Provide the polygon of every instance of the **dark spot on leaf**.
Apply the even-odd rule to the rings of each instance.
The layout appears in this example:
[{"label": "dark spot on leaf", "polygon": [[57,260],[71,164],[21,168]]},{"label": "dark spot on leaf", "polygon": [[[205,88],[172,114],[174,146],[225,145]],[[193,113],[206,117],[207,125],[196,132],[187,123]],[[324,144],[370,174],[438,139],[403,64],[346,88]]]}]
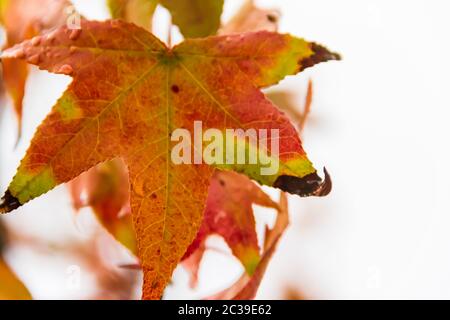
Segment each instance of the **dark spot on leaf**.
[{"label": "dark spot on leaf", "polygon": [[320,197],[328,195],[332,189],[332,183],[331,178],[326,169],[324,167],[324,173],[325,177],[323,182],[316,172],[305,176],[306,177],[300,178],[286,175],[278,177],[273,186],[289,193],[298,195],[302,197],[315,196]]},{"label": "dark spot on leaf", "polygon": [[277,18],[276,16],[272,14],[268,14],[267,16],[267,20],[273,23],[276,23],[278,19]]},{"label": "dark spot on leaf", "polygon": [[157,196],[154,192],[151,196],[151,198],[156,199],[157,197]]},{"label": "dark spot on leaf", "polygon": [[313,55],[307,58],[303,59],[298,62],[300,66],[300,71],[302,71],[307,68],[314,66],[316,64],[332,60],[341,60],[341,56],[337,53],[330,52],[328,49],[320,45],[315,43],[311,43],[310,46],[311,50],[313,51]]},{"label": "dark spot on leaf", "polygon": [[222,187],[224,187],[226,184],[224,180],[220,179],[219,178],[219,182]]},{"label": "dark spot on leaf", "polygon": [[278,18],[272,14],[268,14],[267,16],[267,20],[268,20],[273,23],[276,23],[278,20]]},{"label": "dark spot on leaf", "polygon": [[180,89],[177,85],[172,85],[171,90],[173,91],[171,92],[178,93],[179,93]]},{"label": "dark spot on leaf", "polygon": [[12,211],[20,207],[21,205],[18,199],[11,195],[10,191],[8,190],[2,198],[0,204],[0,214],[7,213]]}]

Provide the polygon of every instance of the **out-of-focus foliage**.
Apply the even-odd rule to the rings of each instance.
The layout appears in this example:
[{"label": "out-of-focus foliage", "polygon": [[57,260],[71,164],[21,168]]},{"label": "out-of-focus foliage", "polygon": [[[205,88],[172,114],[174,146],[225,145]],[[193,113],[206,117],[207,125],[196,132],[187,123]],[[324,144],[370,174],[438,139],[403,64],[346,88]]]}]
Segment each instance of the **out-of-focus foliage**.
[{"label": "out-of-focus foliage", "polygon": [[152,20],[153,14],[158,4],[158,0],[108,0],[108,4],[110,11],[112,17],[116,19],[122,19],[126,21],[131,22],[146,29],[151,32],[152,30]]},{"label": "out-of-focus foliage", "polygon": [[[9,48],[25,40],[33,37],[42,32],[64,24],[67,18],[65,9],[71,6],[70,1],[66,0],[0,0],[0,22],[3,26],[6,32],[6,42],[4,49]],[[18,59],[11,59],[2,61],[3,77],[4,84],[7,91],[11,97],[19,120],[19,135],[20,135],[23,104],[23,100],[25,92],[25,86],[28,76],[29,69],[27,63]]]},{"label": "out-of-focus foliage", "polygon": [[279,205],[279,209],[276,221],[274,226],[271,230],[266,226],[264,247],[261,260],[256,267],[255,272],[251,275],[244,273],[233,285],[221,292],[209,298],[210,299],[218,299],[227,300],[231,299],[238,300],[245,300],[254,299],[263,277],[272,258],[281,237],[289,224],[288,201],[287,197],[285,193],[281,193]]},{"label": "out-of-focus foliage", "polygon": [[192,38],[203,37],[215,34],[220,25],[220,20],[223,8],[223,0],[108,0],[108,3],[112,17],[117,18],[134,23],[145,28],[150,31],[152,30],[152,20],[153,14],[158,4],[162,5],[171,13],[173,23],[178,26],[182,34],[187,38]]},{"label": "out-of-focus foliage", "polygon": [[0,300],[27,300],[31,299],[31,295],[25,286],[11,269],[5,261],[3,257],[4,250],[6,249],[8,239],[7,238],[7,232],[6,228],[0,220]]},{"label": "out-of-focus foliage", "polygon": [[[278,209],[278,205],[253,182],[246,177],[233,172],[217,171],[211,181],[203,221],[196,238],[185,254],[186,264],[193,277],[192,282],[194,284],[197,277],[196,272],[205,248],[206,250],[205,242],[209,235],[217,234],[223,237],[231,249],[233,253],[241,262],[249,275],[253,275],[261,259],[256,231],[255,220],[252,205],[258,205]],[[191,254],[195,257],[190,258]]]}]

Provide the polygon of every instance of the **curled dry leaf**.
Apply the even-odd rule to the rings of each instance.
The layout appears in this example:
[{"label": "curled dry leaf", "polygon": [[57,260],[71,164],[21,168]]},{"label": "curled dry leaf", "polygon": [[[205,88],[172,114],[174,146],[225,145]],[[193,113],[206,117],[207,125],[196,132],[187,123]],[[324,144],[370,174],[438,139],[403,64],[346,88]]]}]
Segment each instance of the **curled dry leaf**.
[{"label": "curled dry leaf", "polygon": [[[0,21],[6,32],[6,42],[4,49],[9,48],[25,40],[33,37],[43,31],[64,25],[66,18],[65,9],[72,4],[67,0],[0,0]],[[16,59],[2,60],[3,76],[5,87],[12,98],[15,110],[19,120],[19,136],[22,114],[22,107],[25,90],[25,86],[29,71],[26,62]]]},{"label": "curled dry leaf", "polygon": [[[74,80],[38,129],[24,158],[0,205],[0,212],[9,212],[63,183],[71,180],[97,164],[116,158],[122,158],[128,167],[131,190],[131,209],[138,242],[138,250],[144,273],[143,297],[147,299],[159,299],[175,268],[196,236],[203,218],[203,212],[210,180],[214,168],[232,170],[243,173],[262,184],[274,186],[301,196],[325,195],[322,181],[303,150],[298,134],[287,118],[263,95],[260,89],[277,83],[288,75],[295,74],[316,63],[339,59],[339,55],[330,52],[323,47],[289,35],[265,32],[187,40],[173,48],[169,48],[147,31],[134,25],[117,20],[103,22],[81,21],[81,31],[76,33],[64,27],[6,50],[1,59],[21,58],[51,72],[59,73],[69,65]],[[226,128],[279,129],[279,169],[274,175],[261,174],[262,162],[254,165],[227,164],[211,166],[205,163],[196,165],[189,164],[177,165],[171,161],[170,153],[175,142],[170,139],[173,129],[184,128],[193,137],[194,122],[201,119],[204,129],[213,128],[223,132]],[[244,155],[249,148],[258,148],[255,144],[240,143]],[[266,149],[258,150],[269,157]]]}]

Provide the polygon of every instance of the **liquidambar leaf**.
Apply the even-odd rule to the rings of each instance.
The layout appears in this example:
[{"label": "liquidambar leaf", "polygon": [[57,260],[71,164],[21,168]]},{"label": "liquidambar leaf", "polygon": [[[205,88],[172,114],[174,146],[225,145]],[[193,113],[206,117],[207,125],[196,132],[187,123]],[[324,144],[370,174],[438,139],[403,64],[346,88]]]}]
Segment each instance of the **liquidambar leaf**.
[{"label": "liquidambar leaf", "polygon": [[119,18],[129,22],[132,22],[151,31],[151,23],[152,17],[158,3],[162,5],[171,13],[173,23],[178,26],[184,37],[189,38],[205,37],[216,33],[220,25],[220,20],[223,8],[223,0],[108,0],[108,5],[113,18]]},{"label": "liquidambar leaf", "polygon": [[[246,177],[233,172],[217,171],[211,181],[203,222],[201,226],[197,237],[188,249],[185,257],[186,259],[198,251],[202,252],[205,248],[204,243],[209,235],[217,234],[223,237],[231,249],[233,253],[241,262],[249,275],[252,275],[260,261],[260,249],[258,245],[254,215],[252,205],[255,204],[276,209],[278,209],[278,205],[253,182]],[[188,259],[191,269],[198,269]],[[195,260],[201,260],[197,253]]]},{"label": "liquidambar leaf", "polygon": [[[99,163],[119,157],[123,159],[128,167],[131,192],[130,200],[134,226],[138,241],[138,249],[144,273],[143,298],[159,299],[176,266],[197,234],[201,223],[210,179],[214,167],[203,162],[199,164],[175,164],[171,159],[172,147],[179,144],[171,138],[173,130],[183,128],[193,137],[195,121],[201,120],[204,129],[213,128],[223,132],[226,128],[279,130],[279,167],[275,174],[264,175],[262,162],[253,165],[237,164],[216,165],[222,168],[241,172],[263,184],[277,187],[302,196],[323,195],[328,192],[303,150],[297,133],[287,118],[261,93],[260,88],[277,83],[287,75],[296,73],[317,63],[339,57],[320,46],[288,35],[265,32],[187,40],[174,48],[168,48],[159,40],[143,29],[119,20],[102,22],[82,21],[81,30],[70,30],[64,27],[6,50],[2,55],[2,59],[21,58],[48,71],[72,76],[74,80],[38,129],[24,158],[0,205],[0,212],[8,212],[45,193],[62,183],[67,182]],[[245,153],[247,149],[259,147],[254,144],[244,144],[238,152]],[[271,145],[271,137],[266,142]]]},{"label": "liquidambar leaf", "polygon": [[[8,48],[25,40],[36,36],[39,32],[63,25],[65,23],[66,17],[64,10],[71,3],[67,0],[0,0],[0,22],[4,26],[6,33],[6,43],[4,48]],[[22,105],[25,92],[25,86],[28,75],[28,67],[25,62],[15,59],[10,59],[2,62],[3,72],[3,77],[6,89],[13,101],[15,110],[19,120],[19,131],[22,117]]]}]

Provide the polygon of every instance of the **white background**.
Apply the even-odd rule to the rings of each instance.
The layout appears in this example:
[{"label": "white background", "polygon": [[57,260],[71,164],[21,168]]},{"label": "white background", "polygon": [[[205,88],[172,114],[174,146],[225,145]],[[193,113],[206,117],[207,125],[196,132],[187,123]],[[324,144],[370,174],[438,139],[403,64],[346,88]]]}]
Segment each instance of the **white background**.
[{"label": "white background", "polygon": [[[448,1],[326,0],[303,1],[293,0],[257,1],[264,7],[282,9],[281,30],[324,44],[343,55],[343,62],[323,64],[282,82],[275,90],[289,90],[298,94],[298,105],[302,106],[307,80],[312,77],[315,87],[313,112],[304,134],[305,148],[318,169],[325,165],[332,175],[335,189],[329,197],[318,199],[291,198],[292,225],[282,240],[261,287],[259,298],[283,298],[286,288],[293,287],[309,298],[338,299],[359,298],[450,298],[450,173],[449,169],[450,105],[449,18],[450,6]],[[3,113],[0,128],[0,178],[2,191],[7,187],[36,127],[69,83],[70,78],[33,70],[27,89],[23,142],[14,150],[16,126],[11,107],[1,109]],[[22,231],[58,240],[69,237],[85,237],[89,232],[82,219],[75,219],[70,208],[70,200],[63,186],[3,219]],[[35,298],[76,298],[92,289],[88,274],[83,278],[80,292],[67,289],[67,267],[76,262],[53,255],[43,255],[21,247],[9,252],[8,260],[33,293]],[[233,259],[211,250],[202,265],[200,287],[194,294],[187,289],[187,276],[180,268],[175,272],[174,286],[167,291],[167,298],[199,297],[222,289],[240,274],[240,265]],[[103,19],[108,16],[103,1],[73,1],[87,18]],[[167,15],[159,9],[156,20],[157,35],[165,36]],[[224,19],[229,18],[242,1],[227,0]],[[273,220],[273,212],[258,210],[259,221]],[[216,239],[209,244],[217,248],[222,243]]]}]

